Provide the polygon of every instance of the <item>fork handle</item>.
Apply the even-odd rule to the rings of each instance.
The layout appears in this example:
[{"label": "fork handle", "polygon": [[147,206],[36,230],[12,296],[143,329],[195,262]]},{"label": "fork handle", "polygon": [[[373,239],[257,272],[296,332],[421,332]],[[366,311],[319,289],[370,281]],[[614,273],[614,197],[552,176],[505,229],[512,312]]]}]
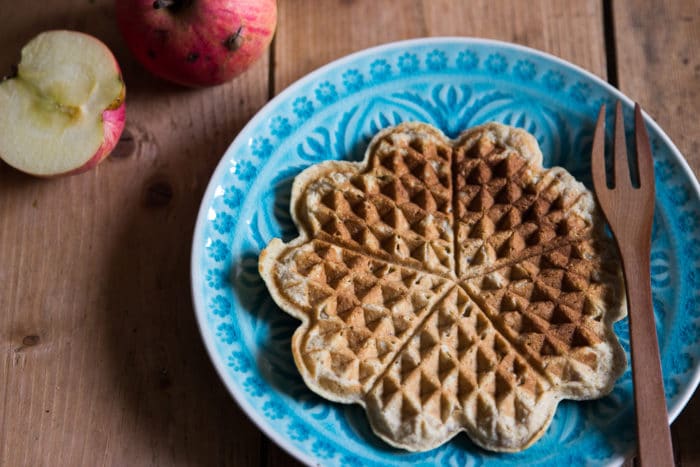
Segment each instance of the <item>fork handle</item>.
[{"label": "fork handle", "polygon": [[649,249],[642,248],[635,251],[622,252],[623,264],[629,313],[629,324],[631,344],[632,370],[636,411],[636,421],[640,466],[645,467],[670,467],[674,466],[671,438],[659,354],[650,283],[650,266]]}]

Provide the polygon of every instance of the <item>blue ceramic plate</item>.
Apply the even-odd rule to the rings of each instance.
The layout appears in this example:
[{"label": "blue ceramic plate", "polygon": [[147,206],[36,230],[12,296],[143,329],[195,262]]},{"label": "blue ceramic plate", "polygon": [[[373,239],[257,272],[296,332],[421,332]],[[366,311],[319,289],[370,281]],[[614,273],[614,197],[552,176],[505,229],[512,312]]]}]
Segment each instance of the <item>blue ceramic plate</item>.
[{"label": "blue ceramic plate", "polygon": [[[316,465],[572,465],[619,463],[634,449],[635,438],[631,376],[628,369],[609,396],[593,402],[562,402],[547,433],[532,448],[518,454],[496,454],[476,448],[463,433],[429,453],[410,453],[392,448],[373,435],[361,407],[328,402],[307,389],[293,364],[289,340],[299,323],[280,310],[273,302],[257,270],[258,253],[275,236],[287,241],[298,235],[288,213],[292,179],[307,166],[329,159],[360,160],[371,136],[384,127],[410,120],[429,122],[453,137],[466,128],[492,120],[524,128],[536,136],[545,156],[545,166],[562,165],[584,182],[589,183],[589,156],[594,122],[600,105],[623,101],[631,129],[631,101],[595,76],[557,58],[527,48],[499,42],[462,38],[437,38],[394,43],[357,53],[332,63],[298,81],[264,107],[238,135],[218,165],[202,202],[192,246],[192,286],[197,317],[203,338],[217,370],[236,401],[267,435],[303,462]],[[698,184],[677,148],[652,120],[646,118],[655,157],[657,199],[651,258],[653,294],[667,399],[671,418],[676,417],[698,384],[700,351],[700,200]],[[628,348],[627,320],[615,325],[620,341]]]}]

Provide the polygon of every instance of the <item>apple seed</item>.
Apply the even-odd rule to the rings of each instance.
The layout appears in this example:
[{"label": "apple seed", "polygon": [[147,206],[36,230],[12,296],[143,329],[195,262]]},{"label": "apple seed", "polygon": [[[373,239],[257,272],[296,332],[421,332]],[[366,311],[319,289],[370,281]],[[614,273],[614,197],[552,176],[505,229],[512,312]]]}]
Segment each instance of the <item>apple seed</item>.
[{"label": "apple seed", "polygon": [[18,73],[18,67],[15,63],[11,66],[10,73],[7,75],[3,76],[0,80],[1,81],[7,80],[10,79],[17,77]]}]

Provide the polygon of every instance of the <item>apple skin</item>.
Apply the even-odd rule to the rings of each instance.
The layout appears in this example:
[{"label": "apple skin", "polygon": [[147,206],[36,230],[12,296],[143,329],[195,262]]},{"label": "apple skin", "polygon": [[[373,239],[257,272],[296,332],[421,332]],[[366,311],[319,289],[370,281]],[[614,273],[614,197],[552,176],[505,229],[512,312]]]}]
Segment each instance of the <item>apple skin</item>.
[{"label": "apple skin", "polygon": [[[103,130],[104,138],[102,143],[93,156],[84,165],[64,174],[53,175],[54,176],[79,174],[94,168],[108,156],[116,146],[123,132],[126,121],[126,105],[125,101],[126,93],[126,86],[123,84],[121,96],[107,109],[102,113]],[[103,43],[97,39],[92,38],[99,41],[113,59],[113,63],[120,80],[124,83],[121,71],[119,64],[109,48]]]},{"label": "apple skin", "polygon": [[51,177],[65,175],[75,175],[93,169],[109,155],[118,143],[124,129],[126,120],[126,105],[123,101],[117,108],[112,110],[108,109],[102,113],[102,117],[104,133],[104,138],[103,142],[94,155],[84,165],[64,174],[59,174],[48,176]]},{"label": "apple skin", "polygon": [[[116,146],[123,132],[126,121],[126,108],[125,97],[126,89],[123,85],[121,96],[113,103],[111,107],[105,110],[102,114],[104,140],[93,156],[84,165],[64,174],[59,174],[56,176],[65,175],[75,175],[93,169],[100,163],[109,156],[112,151]],[[112,56],[115,68],[121,80],[123,81],[121,70],[117,61],[107,46],[102,44]]]},{"label": "apple skin", "polygon": [[[217,85],[228,81],[244,71],[261,56],[269,45],[275,30],[277,18],[276,0],[143,0],[115,0],[117,22],[127,45],[140,63],[152,73],[162,78],[185,86],[198,87]],[[155,7],[159,4],[172,6]]]}]

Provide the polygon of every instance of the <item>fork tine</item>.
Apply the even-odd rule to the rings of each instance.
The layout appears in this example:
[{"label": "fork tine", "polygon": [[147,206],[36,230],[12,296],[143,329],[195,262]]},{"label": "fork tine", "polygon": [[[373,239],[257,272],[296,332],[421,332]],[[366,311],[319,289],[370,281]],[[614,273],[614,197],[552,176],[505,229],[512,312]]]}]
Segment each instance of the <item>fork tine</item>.
[{"label": "fork tine", "polygon": [[646,189],[654,190],[654,171],[652,155],[649,140],[640,105],[635,102],[635,128],[636,150],[637,163],[639,174],[640,187]]},{"label": "fork tine", "polygon": [[594,187],[596,192],[603,193],[607,189],[605,159],[605,117],[606,107],[604,103],[600,109],[596,125],[592,147],[592,153],[591,168]]},{"label": "fork tine", "polygon": [[613,169],[614,177],[614,188],[632,187],[630,173],[627,152],[623,115],[621,102],[619,100],[616,105],[615,127],[614,146],[614,165]]}]

